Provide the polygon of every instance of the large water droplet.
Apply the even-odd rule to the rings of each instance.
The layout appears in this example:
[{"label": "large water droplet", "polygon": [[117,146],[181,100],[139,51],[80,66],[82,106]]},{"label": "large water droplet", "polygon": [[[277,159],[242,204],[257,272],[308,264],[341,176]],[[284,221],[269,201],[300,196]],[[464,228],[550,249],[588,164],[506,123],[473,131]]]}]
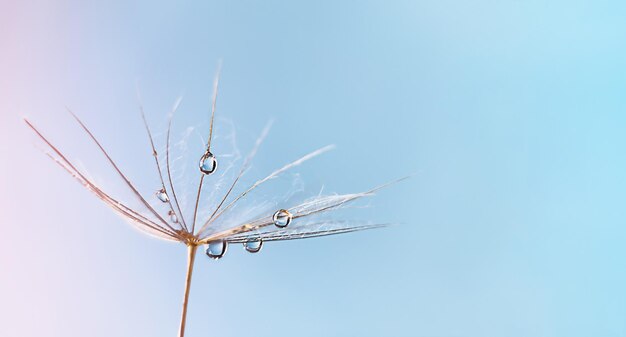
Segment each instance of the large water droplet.
[{"label": "large water droplet", "polygon": [[262,247],[263,243],[263,241],[259,238],[252,238],[243,243],[243,245],[246,251],[252,253],[256,253],[260,251]]},{"label": "large water droplet", "polygon": [[209,242],[207,246],[206,253],[206,255],[215,260],[219,259],[223,257],[227,250],[228,243],[225,241],[215,241],[213,242]]},{"label": "large water droplet", "polygon": [[282,228],[287,227],[290,223],[293,217],[291,213],[285,209],[281,209],[274,213],[273,218],[274,223],[276,227]]},{"label": "large water droplet", "polygon": [[212,173],[216,170],[217,165],[217,161],[215,157],[211,152],[207,151],[201,158],[199,164],[199,166],[200,170],[203,174],[208,175]]},{"label": "large water droplet", "polygon": [[167,202],[169,201],[169,197],[166,192],[167,191],[163,188],[156,192],[156,195],[159,200],[163,202]]},{"label": "large water droplet", "polygon": [[170,216],[170,220],[174,223],[178,223],[178,219],[176,214],[173,210],[169,210],[168,213],[169,218]]}]

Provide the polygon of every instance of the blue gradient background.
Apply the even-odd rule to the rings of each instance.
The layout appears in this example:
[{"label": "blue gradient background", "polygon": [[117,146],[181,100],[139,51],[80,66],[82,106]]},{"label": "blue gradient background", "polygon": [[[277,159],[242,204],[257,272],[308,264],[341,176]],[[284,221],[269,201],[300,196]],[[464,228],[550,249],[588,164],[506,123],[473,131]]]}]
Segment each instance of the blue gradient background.
[{"label": "blue gradient background", "polygon": [[306,181],[323,182],[328,191],[354,192],[416,171],[413,179],[380,193],[369,208],[351,214],[403,226],[345,236],[271,244],[256,256],[234,248],[222,262],[198,259],[191,297],[187,336],[626,336],[626,119],[625,114],[626,6],[620,1],[322,1],[311,2],[263,1],[154,2],[34,1],[14,2],[0,1],[0,121],[2,233],[0,237],[0,336],[174,336],[178,328],[186,250],[138,234],[40,153],[19,117],[29,116],[60,143],[74,146],[73,158],[91,158],[94,149],[76,130],[63,108],[68,104],[96,128],[128,171],[138,173],[150,159],[138,113],[134,87],[137,79],[154,126],[161,127],[167,110],[181,92],[185,95],[180,119],[206,113],[217,59],[225,59],[218,113],[236,122],[244,148],[269,118],[276,119],[273,131],[263,148],[271,150],[257,160],[259,172],[267,172],[303,152],[333,142],[339,149],[298,169]]}]

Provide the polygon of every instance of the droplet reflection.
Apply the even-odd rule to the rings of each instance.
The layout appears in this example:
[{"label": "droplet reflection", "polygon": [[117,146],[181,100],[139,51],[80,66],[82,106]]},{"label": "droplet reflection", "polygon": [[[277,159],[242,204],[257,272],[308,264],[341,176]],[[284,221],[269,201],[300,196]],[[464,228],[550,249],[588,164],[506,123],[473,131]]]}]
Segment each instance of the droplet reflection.
[{"label": "droplet reflection", "polygon": [[167,194],[165,189],[163,188],[156,192],[156,194],[157,198],[164,203],[169,201],[169,197]]},{"label": "droplet reflection", "polygon": [[287,227],[290,223],[293,217],[291,213],[285,209],[281,209],[274,213],[273,218],[274,223],[276,227],[282,228]]},{"label": "droplet reflection", "polygon": [[254,239],[250,239],[243,243],[243,245],[246,251],[252,253],[256,253],[260,251],[262,247],[263,243],[263,241],[259,238],[252,238]]},{"label": "droplet reflection", "polygon": [[228,243],[225,241],[213,241],[215,242],[210,242],[207,244],[206,255],[211,258],[216,260],[221,258],[223,257],[227,250]]},{"label": "droplet reflection", "polygon": [[168,213],[169,216],[171,221],[174,223],[178,223],[178,219],[175,212],[173,210],[169,210]]},{"label": "droplet reflection", "polygon": [[212,173],[216,170],[217,165],[217,161],[215,157],[211,152],[207,151],[201,158],[199,164],[199,168],[202,173],[206,175],[208,175]]}]

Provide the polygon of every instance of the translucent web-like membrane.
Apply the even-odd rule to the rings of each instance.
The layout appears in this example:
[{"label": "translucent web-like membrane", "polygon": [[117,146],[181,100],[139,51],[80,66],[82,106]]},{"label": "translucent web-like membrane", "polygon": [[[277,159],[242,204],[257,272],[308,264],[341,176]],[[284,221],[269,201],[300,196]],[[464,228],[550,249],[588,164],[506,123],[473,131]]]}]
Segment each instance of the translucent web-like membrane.
[{"label": "translucent web-like membrane", "polygon": [[[180,134],[177,141],[170,147],[172,181],[178,196],[182,211],[190,230],[195,208],[198,185],[198,181],[202,174],[199,169],[199,161],[207,147],[201,132],[207,127],[186,127]],[[212,151],[217,161],[217,168],[214,173],[204,177],[202,184],[202,191],[198,201],[197,222],[207,219],[219,202],[220,195],[224,194],[230,182],[235,179],[237,168],[241,164],[242,158],[236,142],[236,133],[232,122],[218,118],[215,122],[218,126],[212,142]]]},{"label": "translucent web-like membrane", "polygon": [[372,196],[374,192],[388,185],[387,184],[365,192],[336,195],[319,195],[285,209],[293,216],[293,225],[285,229],[274,226],[273,213],[270,209],[260,213],[264,215],[251,218],[247,221],[239,222],[239,225],[229,226],[227,222],[218,222],[206,232],[203,237],[206,242],[220,240],[238,242],[242,240],[254,238],[265,238],[273,240],[302,238],[337,234],[380,227],[384,224],[375,224],[352,221],[320,220],[315,218],[327,213],[344,207],[354,201],[368,196]]},{"label": "translucent web-like membrane", "polygon": [[[245,223],[252,219],[264,218],[271,219],[272,215],[279,209],[295,204],[299,203],[306,198],[306,193],[308,189],[304,187],[304,183],[298,174],[289,174],[273,179],[267,186],[263,186],[250,193],[250,195],[238,200],[231,208],[209,224],[199,235],[205,237],[231,228],[236,225]],[[245,190],[248,186],[244,180],[237,192],[233,193],[234,197]]]},{"label": "translucent web-like membrane", "polygon": [[[116,183],[112,187],[119,190],[116,198],[103,191],[84,170],[79,170],[78,165],[72,162],[33,126],[29,121],[25,120],[28,125],[54,152],[46,154],[94,194],[139,229],[152,235],[172,241],[181,241],[180,230],[189,231],[184,220],[190,218],[195,200],[188,201],[190,193],[185,188],[192,185],[198,176],[197,157],[191,153],[203,153],[199,151],[189,150],[190,139],[194,132],[193,128],[187,128],[178,143],[170,144],[170,130],[168,126],[166,145],[159,150],[144,113],[142,106],[141,110],[151,146],[145,152],[153,155],[155,170],[146,169],[142,176],[152,174],[159,179],[152,179],[152,184],[144,184],[142,191],[127,175],[88,126],[74,114],[70,112],[83,130],[92,141],[96,149],[104,156],[104,162],[96,166],[101,167],[105,166],[113,170],[113,177],[108,178]],[[223,130],[230,131],[224,136],[216,135],[214,143],[222,151],[220,155],[222,169],[203,186],[211,192],[201,195],[200,204],[208,204],[201,216],[208,217],[209,210],[216,206],[216,195],[221,193],[227,181],[232,181],[232,169],[240,158],[236,145],[234,129],[231,124],[226,122]],[[202,150],[205,142],[199,133],[195,132],[197,138],[196,147]],[[172,148],[179,148],[181,154],[177,156]],[[175,105],[172,114],[180,103],[180,99]],[[188,153],[190,158],[185,158],[184,153]],[[176,191],[182,187],[182,193]]]},{"label": "translucent web-like membrane", "polygon": [[[242,207],[237,207],[243,204],[242,200],[246,198],[248,194],[254,191],[262,185],[270,181],[281,177],[289,170],[333,148],[332,146],[327,146],[309,153],[296,160],[289,163],[274,171],[267,176],[258,180],[241,190],[241,192],[230,193],[228,199],[223,199],[224,203],[221,203],[222,207],[214,211],[212,215],[204,224],[200,229],[198,233],[201,237],[212,227],[214,223],[221,219],[220,222],[229,221],[229,222],[233,220],[224,220],[224,215],[231,213],[238,208],[240,215]],[[266,198],[266,201],[256,206],[250,208],[254,209],[258,208],[268,203]],[[234,180],[230,187],[233,187],[238,180]],[[246,171],[241,170],[239,177]],[[249,213],[252,209],[247,209]]]},{"label": "translucent web-like membrane", "polygon": [[[233,124],[225,123],[231,127],[224,136],[216,135],[213,141],[213,147],[221,160],[221,168],[216,175],[210,175],[202,185],[205,190],[198,202],[198,219],[206,219],[203,226],[198,230],[198,237],[205,242],[220,240],[236,242],[252,238],[274,241],[330,235],[380,227],[382,225],[352,221],[340,221],[324,219],[319,216],[342,208],[353,201],[371,195],[383,186],[361,193],[334,195],[319,195],[306,199],[302,199],[304,189],[299,175],[288,172],[293,168],[333,148],[328,146],[311,152],[273,171],[268,175],[253,182],[243,179],[262,141],[268,133],[269,127],[264,128],[249,154],[244,159],[238,152]],[[158,151],[149,127],[147,128],[159,183],[155,183],[153,189],[159,191],[156,196],[140,192],[133,182],[128,178],[88,127],[76,116],[72,114],[81,127],[104,156],[109,165],[127,188],[135,202],[132,208],[129,202],[122,202],[104,191],[82,172],[31,124],[26,122],[54,152],[48,155],[105,203],[138,228],[154,236],[172,241],[183,241],[180,230],[189,231],[188,221],[195,210],[196,200],[188,198],[194,192],[187,187],[193,187],[198,175],[197,157],[192,154],[201,153],[205,143],[199,135],[199,141],[191,141],[195,129],[187,128],[177,142],[171,143],[171,123],[168,127],[165,151]],[[288,228],[277,228],[272,218],[277,209],[284,209],[291,214],[294,224]],[[280,185],[285,192],[263,197],[249,198],[248,194],[261,192],[260,188],[270,181]]]},{"label": "translucent web-like membrane", "polygon": [[[234,125],[227,120],[214,118],[216,105],[218,76],[215,81],[212,103],[208,121],[193,124],[201,127],[182,127],[174,123],[174,116],[181,102],[180,98],[176,101],[169,116],[166,130],[154,135],[141,105],[140,110],[148,138],[149,144],[144,153],[153,156],[153,170],[142,170],[139,184],[127,175],[88,126],[74,114],[70,112],[114,174],[115,181],[123,187],[125,198],[115,197],[103,190],[41,134],[30,122],[26,122],[53,151],[49,156],[95,195],[138,228],[160,238],[187,243],[190,233],[203,242],[219,240],[237,242],[247,238],[266,239],[270,241],[322,236],[380,227],[379,224],[323,219],[322,215],[344,207],[353,201],[371,195],[382,186],[366,192],[340,195],[318,195],[304,200],[302,180],[292,169],[330,150],[334,146],[326,146],[310,152],[272,171],[263,178],[253,180],[246,175],[252,166],[253,160],[269,131],[271,123],[261,130],[258,137],[245,157],[238,150]],[[283,210],[295,224],[289,227],[274,225],[273,215],[278,209]],[[281,187],[281,193],[268,195],[261,190],[270,182]],[[217,165],[204,166],[199,158],[216,158]],[[150,171],[153,178],[145,182],[141,179]],[[254,193],[258,195],[252,199],[248,195]]]},{"label": "translucent web-like membrane", "polygon": [[[219,70],[214,82],[210,113],[204,123],[193,123],[201,127],[194,126],[188,127],[182,129],[173,123],[174,115],[178,109],[181,98],[177,101],[170,113],[161,151],[157,151],[148,123],[142,108],[142,115],[155,157],[156,168],[161,177],[162,190],[171,195],[169,215],[174,219],[180,220],[182,228],[187,232],[194,233],[197,219],[207,217],[210,209],[217,208],[217,195],[221,193],[227,181],[233,180],[233,169],[241,158],[237,147],[235,129],[231,122],[220,120],[215,121],[215,115],[219,78]],[[199,160],[202,158],[210,158],[218,166],[212,165],[209,172]],[[216,150],[220,153],[216,156],[211,152]],[[220,131],[214,134],[214,128]]]},{"label": "translucent web-like membrane", "polygon": [[[288,209],[294,219],[305,217],[315,217],[320,214],[343,207],[352,201],[372,194],[384,186],[362,193],[335,195],[319,195],[299,203],[294,202],[303,190],[297,175],[292,176],[292,185],[284,189],[287,193],[277,194],[283,198],[278,197],[253,198],[254,202],[246,204],[248,194],[259,193],[258,188],[271,181],[281,180],[295,167],[333,148],[331,145],[311,152],[275,170],[268,175],[243,188],[236,185],[245,171],[249,159],[253,157],[249,155],[244,162],[239,174],[232,184],[227,193],[213,213],[198,232],[198,236],[206,242],[218,240],[229,240],[232,235],[246,233],[250,233],[251,238],[258,238],[259,233],[279,232],[283,234],[273,237],[273,241],[279,238],[287,238],[293,229],[278,231],[273,226],[273,221],[272,217],[276,210],[291,205]],[[320,236],[379,227],[378,225],[347,222],[333,222],[332,228],[324,229],[319,226],[322,222],[328,227],[328,221],[318,222],[301,222],[297,232],[292,233],[301,238],[313,236]],[[256,147],[251,151],[253,156],[256,152]],[[301,224],[311,224],[305,227]],[[259,139],[264,139],[263,134]],[[261,142],[257,141],[257,145]]]}]

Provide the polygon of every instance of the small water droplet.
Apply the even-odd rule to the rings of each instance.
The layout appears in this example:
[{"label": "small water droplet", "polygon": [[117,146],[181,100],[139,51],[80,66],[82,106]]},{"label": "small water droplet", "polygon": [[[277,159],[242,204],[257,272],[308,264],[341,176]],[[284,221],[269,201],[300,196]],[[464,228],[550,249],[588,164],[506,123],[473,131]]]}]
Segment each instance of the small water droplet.
[{"label": "small water droplet", "polygon": [[171,221],[174,223],[178,223],[178,219],[175,212],[173,210],[169,210],[168,213],[169,216]]},{"label": "small water droplet", "polygon": [[210,242],[207,244],[206,255],[215,260],[219,259],[223,257],[227,250],[228,243],[225,241],[213,241],[215,242]]},{"label": "small water droplet", "polygon": [[281,209],[274,213],[273,218],[274,223],[276,227],[282,228],[287,227],[290,223],[293,217],[291,213],[285,209]]},{"label": "small water droplet", "polygon": [[217,165],[217,161],[215,157],[211,152],[207,151],[201,158],[199,164],[199,166],[200,170],[203,174],[208,175],[212,173],[216,170]]},{"label": "small water droplet", "polygon": [[169,201],[169,197],[166,192],[167,191],[163,188],[156,192],[156,194],[157,198],[164,203]]},{"label": "small water droplet", "polygon": [[243,245],[246,251],[252,253],[256,253],[260,251],[262,247],[263,243],[262,239],[258,238],[252,238],[243,243]]}]

